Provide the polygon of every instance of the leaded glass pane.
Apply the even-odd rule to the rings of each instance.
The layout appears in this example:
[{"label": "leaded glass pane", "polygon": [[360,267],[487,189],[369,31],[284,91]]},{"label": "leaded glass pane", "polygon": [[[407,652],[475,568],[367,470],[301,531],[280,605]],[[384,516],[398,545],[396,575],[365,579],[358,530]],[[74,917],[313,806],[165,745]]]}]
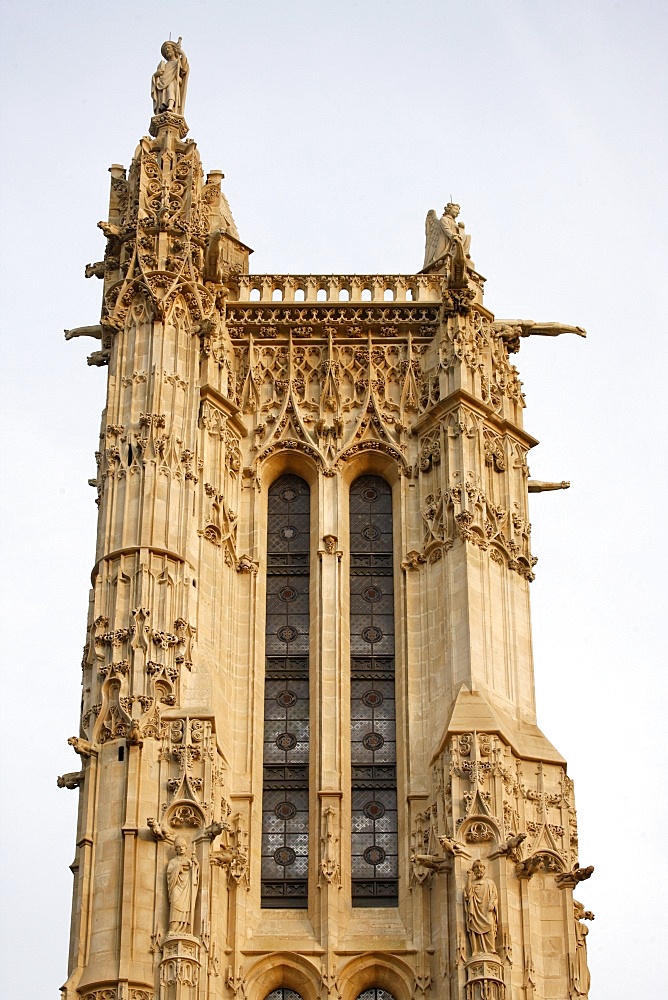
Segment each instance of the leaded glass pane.
[{"label": "leaded glass pane", "polygon": [[389,992],[380,988],[369,988],[358,995],[357,1000],[395,1000],[394,996]]},{"label": "leaded glass pane", "polygon": [[[279,988],[272,991],[264,1000],[303,1000],[300,994],[288,988]],[[391,995],[387,993],[387,997],[391,997]],[[373,998],[369,998],[369,1000],[373,1000]]]},{"label": "leaded glass pane", "polygon": [[[396,720],[394,662],[394,616],[392,507],[390,486],[378,476],[363,476],[352,485],[350,496],[350,537],[351,559],[350,603],[351,655],[352,863],[352,901],[354,906],[395,906],[398,901],[398,864],[396,764]],[[382,990],[369,990],[362,995],[369,1000],[381,1000]]]},{"label": "leaded glass pane", "polygon": [[[263,770],[262,906],[299,908],[307,905],[308,875],[309,650],[309,616],[310,494],[308,485],[296,476],[286,475],[279,478],[269,490],[268,505],[264,739]],[[269,994],[275,1000],[292,1000],[300,995],[286,989]]]}]

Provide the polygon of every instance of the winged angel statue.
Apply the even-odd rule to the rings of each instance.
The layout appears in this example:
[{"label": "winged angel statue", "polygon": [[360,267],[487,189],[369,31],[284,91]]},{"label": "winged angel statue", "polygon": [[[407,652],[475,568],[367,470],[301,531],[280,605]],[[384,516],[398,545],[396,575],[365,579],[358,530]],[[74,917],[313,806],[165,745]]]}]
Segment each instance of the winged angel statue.
[{"label": "winged angel statue", "polygon": [[426,240],[425,255],[423,269],[447,254],[453,247],[453,243],[458,243],[461,247],[465,256],[469,258],[470,243],[471,239],[470,235],[466,234],[464,224],[456,221],[461,207],[455,203],[449,202],[445,207],[440,220],[433,209],[428,212],[425,225]]}]

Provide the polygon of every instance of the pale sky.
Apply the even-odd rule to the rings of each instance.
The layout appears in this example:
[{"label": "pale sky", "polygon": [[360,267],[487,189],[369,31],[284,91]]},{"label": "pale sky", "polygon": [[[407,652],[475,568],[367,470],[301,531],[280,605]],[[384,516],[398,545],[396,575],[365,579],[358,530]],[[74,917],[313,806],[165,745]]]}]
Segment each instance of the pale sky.
[{"label": "pale sky", "polygon": [[411,273],[422,267],[425,212],[455,198],[461,205],[476,267],[487,279],[485,303],[497,316],[584,325],[589,338],[527,339],[517,359],[527,398],[524,426],[542,442],[529,456],[533,478],[572,481],[571,490],[532,496],[533,550],[539,560],[532,596],[538,724],[569,762],[578,804],[581,862],[597,869],[576,895],[597,916],[588,936],[593,1000],[621,1000],[652,995],[667,981],[662,965],[667,929],[665,828],[666,621],[666,327],[662,292],[668,267],[666,201],[666,4],[661,2],[378,0],[211,2],[13,2],[0,4],[3,157],[1,162],[2,420],[3,808],[2,895],[3,997],[55,998],[66,974],[77,793],[56,789],[56,775],[79,767],[66,739],[78,731],[80,667],[95,539],[94,460],[107,370],[85,366],[92,341],[64,342],[63,329],[98,322],[102,284],[82,277],[85,263],[102,259],[105,240],[95,224],[107,214],[110,163],[128,164],[151,116],[150,81],[164,38],[181,36],[191,67],[185,115],[207,171],[219,167],[242,241],[254,247],[253,272]]}]

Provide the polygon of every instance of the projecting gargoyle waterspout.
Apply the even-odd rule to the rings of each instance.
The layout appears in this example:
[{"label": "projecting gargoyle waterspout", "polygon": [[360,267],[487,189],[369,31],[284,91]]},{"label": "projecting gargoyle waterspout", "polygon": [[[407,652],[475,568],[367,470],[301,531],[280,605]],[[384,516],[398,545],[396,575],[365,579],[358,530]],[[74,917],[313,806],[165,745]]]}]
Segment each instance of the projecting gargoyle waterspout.
[{"label": "projecting gargoyle waterspout", "polygon": [[493,322],[493,329],[506,343],[511,353],[519,351],[519,339],[531,336],[538,336],[555,337],[568,333],[586,337],[586,330],[581,327],[552,322],[538,322],[529,320],[509,319],[501,319]]}]

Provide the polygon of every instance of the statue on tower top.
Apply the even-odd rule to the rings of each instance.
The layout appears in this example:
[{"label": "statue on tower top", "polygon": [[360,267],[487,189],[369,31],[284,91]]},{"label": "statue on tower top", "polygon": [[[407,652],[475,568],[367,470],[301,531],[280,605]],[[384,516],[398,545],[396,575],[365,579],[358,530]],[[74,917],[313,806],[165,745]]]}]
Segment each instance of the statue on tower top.
[{"label": "statue on tower top", "polygon": [[433,209],[428,212],[425,225],[426,237],[425,259],[423,269],[438,260],[451,250],[453,244],[459,244],[466,258],[470,260],[470,235],[466,234],[464,224],[457,221],[461,206],[450,201],[444,208],[442,217],[439,219]]},{"label": "statue on tower top", "polygon": [[189,66],[186,56],[181,47],[182,38],[180,36],[177,42],[169,41],[164,42],[161,48],[161,53],[163,57],[152,77],[151,84],[151,94],[153,102],[154,115],[169,112],[182,116],[184,112]]}]

